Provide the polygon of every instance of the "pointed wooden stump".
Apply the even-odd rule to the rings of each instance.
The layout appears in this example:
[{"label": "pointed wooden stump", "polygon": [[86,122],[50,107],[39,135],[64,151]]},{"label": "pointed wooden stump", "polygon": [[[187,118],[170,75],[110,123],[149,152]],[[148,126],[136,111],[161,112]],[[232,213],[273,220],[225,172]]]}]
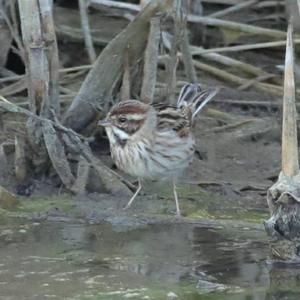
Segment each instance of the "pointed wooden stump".
[{"label": "pointed wooden stump", "polygon": [[282,170],[276,183],[268,190],[267,199],[271,215],[270,219],[264,223],[267,234],[271,237],[271,255],[273,259],[290,262],[300,262],[300,179],[298,153],[297,128],[297,114],[295,102],[294,60],[293,38],[292,25],[290,24],[288,29],[286,50],[284,88],[283,107],[282,145]]}]

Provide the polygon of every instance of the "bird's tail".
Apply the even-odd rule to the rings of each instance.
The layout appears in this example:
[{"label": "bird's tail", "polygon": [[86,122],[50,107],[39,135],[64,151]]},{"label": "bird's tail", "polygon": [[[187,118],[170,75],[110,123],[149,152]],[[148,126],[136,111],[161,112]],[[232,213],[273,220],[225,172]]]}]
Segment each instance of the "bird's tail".
[{"label": "bird's tail", "polygon": [[192,115],[192,121],[195,117],[210,100],[218,93],[219,89],[217,88],[211,88],[204,90],[202,88],[199,84],[186,84],[181,90],[180,94],[178,98],[177,106],[181,108],[182,107],[188,107],[191,109]]}]

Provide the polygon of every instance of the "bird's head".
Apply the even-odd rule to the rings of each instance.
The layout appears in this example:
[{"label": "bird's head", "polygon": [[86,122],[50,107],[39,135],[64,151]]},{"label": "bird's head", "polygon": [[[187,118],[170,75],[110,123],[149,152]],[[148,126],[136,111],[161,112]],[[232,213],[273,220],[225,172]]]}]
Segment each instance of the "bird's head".
[{"label": "bird's head", "polygon": [[125,100],[127,101],[122,101],[113,106],[105,119],[98,122],[98,125],[105,127],[108,137],[111,143],[116,144],[125,145],[128,140],[133,138],[149,121],[151,118],[151,107],[148,105],[136,100]]}]

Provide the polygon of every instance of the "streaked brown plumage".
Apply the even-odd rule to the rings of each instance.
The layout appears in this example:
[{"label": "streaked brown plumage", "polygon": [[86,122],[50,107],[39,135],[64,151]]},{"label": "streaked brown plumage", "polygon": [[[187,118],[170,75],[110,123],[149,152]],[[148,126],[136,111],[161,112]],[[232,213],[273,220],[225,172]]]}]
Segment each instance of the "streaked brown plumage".
[{"label": "streaked brown plumage", "polygon": [[125,208],[129,207],[141,189],[141,179],[171,179],[173,182],[177,214],[180,215],[175,183],[177,177],[192,161],[194,153],[194,139],[191,130],[196,115],[217,93],[217,89],[203,90],[198,84],[188,84],[183,87],[178,99],[177,106],[166,105],[162,104],[148,105],[136,100],[129,100],[120,102],[113,106],[104,121],[100,121],[99,124],[105,127],[110,142],[111,154],[118,168],[131,175],[139,179],[139,187]]}]

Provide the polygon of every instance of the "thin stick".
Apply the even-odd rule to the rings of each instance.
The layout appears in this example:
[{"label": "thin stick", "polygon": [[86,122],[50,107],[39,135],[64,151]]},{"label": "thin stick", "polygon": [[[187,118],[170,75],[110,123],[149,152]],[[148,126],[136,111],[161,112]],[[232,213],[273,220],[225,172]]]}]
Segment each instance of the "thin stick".
[{"label": "thin stick", "polygon": [[[83,65],[81,66],[72,67],[61,69],[60,68],[59,73],[63,74],[67,73],[71,73],[81,71],[87,71],[91,69],[92,67],[92,65]],[[0,83],[3,83],[11,81],[17,81],[27,76],[28,75],[16,75],[12,76],[3,78],[0,78]]]},{"label": "thin stick", "polygon": [[81,21],[82,29],[84,37],[85,46],[89,57],[90,62],[93,63],[96,59],[96,53],[93,44],[92,36],[91,35],[89,22],[87,10],[88,7],[87,2],[86,0],[79,0],[79,6]]},{"label": "thin stick", "polygon": [[[21,40],[17,29],[18,27],[18,23],[15,23],[15,21],[13,25],[9,17],[5,14],[4,10],[0,10],[0,14],[5,21],[9,29],[11,34],[14,39],[16,44],[17,44],[19,51],[20,56],[24,61],[24,48]],[[14,22],[15,15],[15,11],[13,7],[15,5],[15,1],[13,1],[10,5],[13,20]]]},{"label": "thin stick", "polygon": [[219,4],[230,5],[235,5],[243,1],[244,0],[202,0],[202,2],[209,3]]},{"label": "thin stick", "polygon": [[[71,42],[78,43],[84,43],[84,36],[81,28],[76,28],[69,26],[56,24],[56,30],[57,36],[64,40],[67,40]],[[111,38],[103,36],[98,38],[94,36],[92,36],[93,43],[94,45],[98,45],[102,47],[107,45],[110,42]],[[92,34],[93,30],[91,30]]]},{"label": "thin stick", "polygon": [[256,26],[239,23],[235,22],[222,20],[214,18],[197,16],[195,15],[190,15],[189,14],[188,19],[189,22],[198,23],[205,25],[214,26],[228,29],[233,30],[244,32],[249,34],[260,35],[266,36],[272,38],[285,38],[286,36],[286,32],[281,31],[277,30],[264,28]]},{"label": "thin stick", "polygon": [[237,4],[233,6],[220,11],[214,13],[209,15],[209,17],[213,18],[217,18],[224,17],[224,16],[234,12],[236,12],[248,7],[249,7],[258,2],[258,0],[247,0],[249,1],[242,2]]},{"label": "thin stick", "polygon": [[72,67],[60,69],[59,72],[62,73],[66,73],[78,71],[85,70],[89,71],[87,70],[89,70],[94,66],[90,65],[82,65],[80,66]]},{"label": "thin stick", "polygon": [[224,65],[232,67],[256,76],[259,76],[269,74],[260,68],[259,68],[247,63],[242,62],[236,59],[232,58],[216,53],[212,52],[206,53],[201,53],[201,50],[205,50],[204,48],[192,46],[192,55],[194,56],[199,55],[212,61],[220,63]]},{"label": "thin stick", "polygon": [[260,2],[255,5],[255,6],[256,9],[260,9],[269,8],[277,6],[284,6],[285,4],[285,0],[279,1],[281,0],[266,0],[264,1],[258,1]]},{"label": "thin stick", "polygon": [[[242,51],[260,49],[264,48],[281,47],[286,45],[286,41],[284,40],[285,41],[280,41],[261,43],[245,45],[232,46],[228,47],[223,47],[207,49],[200,49],[196,51],[193,52],[194,55],[203,54],[214,52],[216,53],[225,52],[231,52]],[[293,44],[300,44],[300,39],[295,39]]]},{"label": "thin stick", "polygon": [[[220,69],[201,62],[193,60],[195,67],[210,73],[217,77],[222,79],[223,80],[230,81],[236,84],[241,85],[245,84],[248,81],[244,78],[242,78]],[[282,96],[283,92],[282,87],[270,84],[256,82],[252,85],[260,90],[269,93],[279,96]]]},{"label": "thin stick", "polygon": [[257,76],[265,76],[269,75],[270,76],[275,76],[272,74],[270,74],[266,72],[260,68],[244,62],[216,53],[208,53],[206,54],[200,55],[211,61],[217,62],[234,69],[239,70],[252,75]]},{"label": "thin stick", "polygon": [[189,42],[187,26],[186,25],[186,21],[184,20],[182,21],[183,31],[183,37],[181,43],[181,47],[182,57],[185,68],[186,75],[188,79],[189,82],[193,83],[197,83],[198,81],[196,71],[192,60],[192,56]]},{"label": "thin stick", "polygon": [[131,10],[137,12],[139,12],[141,8],[140,7],[139,5],[138,5],[127,3],[117,1],[101,0],[89,0],[92,7],[100,9],[104,6],[115,8]]},{"label": "thin stick", "polygon": [[275,76],[275,75],[270,74],[266,74],[266,75],[259,76],[255,78],[249,80],[245,83],[237,88],[238,90],[242,91],[247,89],[255,84],[255,83],[264,81],[271,78]]},{"label": "thin stick", "polygon": [[141,100],[146,103],[152,103],[154,95],[157,74],[157,70],[158,54],[160,38],[160,17],[155,17],[151,19],[150,24],[151,24],[147,46],[145,52],[145,60],[143,72],[143,81],[141,91]]},{"label": "thin stick", "polygon": [[124,60],[124,69],[122,81],[121,92],[121,100],[127,100],[131,98],[131,93],[130,89],[131,85],[130,78],[130,70],[129,53],[129,49],[128,47],[126,53],[125,51]]},{"label": "thin stick", "polygon": [[[215,103],[234,106],[250,106],[257,107],[272,108],[276,109],[280,107],[278,106],[281,106],[281,103],[276,102],[272,101],[256,100],[257,101],[247,100],[242,100],[220,99],[215,99],[214,102]],[[297,109],[300,109],[300,103],[296,103]]]},{"label": "thin stick", "polygon": [[[259,68],[247,63],[242,62],[236,59],[231,58],[217,53],[201,53],[201,50],[206,50],[201,47],[191,46],[192,51],[191,55],[199,55],[209,60],[223,64],[223,65],[231,67],[242,71],[256,76],[268,76],[266,75],[272,76],[272,74],[270,74]],[[164,43],[164,45],[167,49],[171,49],[169,42],[166,42],[166,39],[163,39]],[[164,60],[168,58],[167,57],[166,55],[164,56],[159,56],[160,60]],[[179,57],[180,56],[184,54],[178,53]]]}]

